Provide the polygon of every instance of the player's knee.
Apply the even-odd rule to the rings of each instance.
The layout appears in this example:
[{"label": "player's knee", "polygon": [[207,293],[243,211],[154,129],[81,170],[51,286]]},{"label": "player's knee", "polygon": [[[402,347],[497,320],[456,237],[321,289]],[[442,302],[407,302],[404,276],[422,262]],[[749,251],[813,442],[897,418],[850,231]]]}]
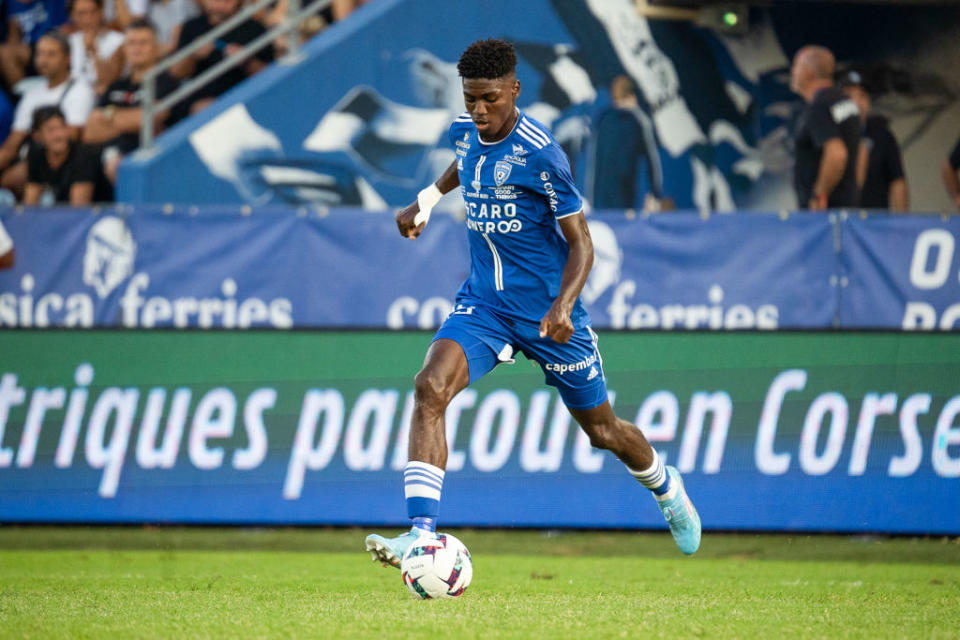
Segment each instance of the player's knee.
[{"label": "player's knee", "polygon": [[418,405],[439,410],[443,410],[449,402],[452,396],[450,392],[450,383],[431,371],[424,369],[415,376],[415,397]]},{"label": "player's knee", "polygon": [[598,423],[592,423],[583,427],[589,438],[592,447],[600,449],[612,449],[616,440],[614,426],[600,422]]}]

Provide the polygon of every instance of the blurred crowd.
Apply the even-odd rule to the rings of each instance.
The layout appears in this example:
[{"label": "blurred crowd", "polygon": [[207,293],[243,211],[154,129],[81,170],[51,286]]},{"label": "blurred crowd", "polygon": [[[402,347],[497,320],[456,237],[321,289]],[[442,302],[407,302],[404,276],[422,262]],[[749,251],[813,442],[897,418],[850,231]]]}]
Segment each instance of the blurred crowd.
[{"label": "blurred crowd", "polygon": [[[179,52],[239,13],[250,0],[3,0],[0,13],[0,204],[85,204],[112,200],[119,162],[141,144],[143,76],[161,60]],[[910,198],[900,147],[885,118],[872,112],[870,87],[855,69],[838,73],[832,52],[820,46],[806,46],[795,55],[790,74],[791,89],[803,102],[794,133],[794,185],[798,207],[813,210],[844,207],[909,211]],[[595,153],[586,192],[595,209],[673,209],[671,195],[663,193],[663,176],[655,130],[630,77],[618,75],[610,86],[612,106],[595,121]],[[156,76],[156,99],[161,99],[229,57],[242,56],[236,66],[192,91],[171,108],[155,115],[153,126],[156,133],[210,105],[216,98],[289,51],[288,31],[255,52],[243,50],[287,17],[290,0],[275,0],[212,41],[206,43]],[[299,24],[299,40],[307,40],[330,23],[344,18],[366,0],[337,0]],[[960,141],[942,161],[943,180],[953,208],[960,209]]]},{"label": "blurred crowd", "polygon": [[[910,211],[910,197],[900,146],[886,118],[872,110],[872,89],[861,73],[854,69],[839,71],[833,54],[825,47],[811,45],[801,48],[794,57],[790,72],[790,88],[802,101],[793,133],[793,183],[797,208],[815,211],[840,208],[880,210],[902,213]],[[663,193],[663,180],[654,129],[646,112],[639,105],[634,84],[630,78],[622,75],[615,78],[610,87],[612,106],[597,118],[594,169],[590,191],[596,209],[640,209],[651,211],[672,209],[672,200]],[[953,209],[960,211],[960,143],[958,139],[949,155],[941,160],[943,181]]]},{"label": "blurred crowd", "polygon": [[[0,204],[83,204],[112,201],[117,167],[123,157],[138,147],[142,120],[142,83],[145,73],[162,59],[186,47],[242,10],[246,0],[4,0],[0,6],[0,177]],[[286,18],[289,0],[278,0],[192,53],[156,77],[156,99],[161,99],[231,55],[247,55],[241,63],[190,93],[180,103],[155,116],[154,127],[158,132],[210,104],[215,98],[285,54],[290,44],[285,34],[251,55],[240,52]],[[299,24],[298,35],[303,42],[333,22],[341,19],[367,0],[334,0],[328,7]]]}]

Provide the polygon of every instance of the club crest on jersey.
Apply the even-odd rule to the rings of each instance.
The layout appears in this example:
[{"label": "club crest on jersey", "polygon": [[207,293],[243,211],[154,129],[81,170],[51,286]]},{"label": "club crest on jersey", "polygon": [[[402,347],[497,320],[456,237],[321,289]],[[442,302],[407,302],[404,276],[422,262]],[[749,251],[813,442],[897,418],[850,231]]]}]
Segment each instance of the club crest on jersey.
[{"label": "club crest on jersey", "polygon": [[501,187],[509,177],[513,166],[509,162],[501,161],[496,161],[494,168],[494,179],[496,186]]}]

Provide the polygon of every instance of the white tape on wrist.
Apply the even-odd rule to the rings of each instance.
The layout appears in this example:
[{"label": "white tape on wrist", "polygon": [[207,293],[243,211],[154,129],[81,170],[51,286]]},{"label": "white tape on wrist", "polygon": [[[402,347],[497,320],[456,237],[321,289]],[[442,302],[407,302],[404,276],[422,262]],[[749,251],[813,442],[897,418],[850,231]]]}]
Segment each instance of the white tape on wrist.
[{"label": "white tape on wrist", "polygon": [[422,190],[418,193],[417,200],[419,208],[419,212],[414,219],[414,224],[418,226],[429,221],[432,209],[439,201],[443,195],[434,182],[430,186]]}]

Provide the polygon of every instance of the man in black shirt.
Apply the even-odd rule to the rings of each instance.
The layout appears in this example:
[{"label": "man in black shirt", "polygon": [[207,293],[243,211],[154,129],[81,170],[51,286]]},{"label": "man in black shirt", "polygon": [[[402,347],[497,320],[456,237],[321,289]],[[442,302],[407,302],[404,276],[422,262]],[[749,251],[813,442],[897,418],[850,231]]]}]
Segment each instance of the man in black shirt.
[{"label": "man in black shirt", "polygon": [[903,166],[900,148],[889,127],[887,119],[882,116],[869,114],[872,108],[871,98],[860,73],[856,71],[850,71],[841,78],[840,84],[846,95],[856,103],[860,113],[862,126],[861,135],[861,152],[858,158],[858,183],[860,187],[860,207],[866,209],[889,209],[895,212],[906,212],[909,208],[909,196]]},{"label": "man in black shirt", "polygon": [[34,111],[33,130],[40,144],[31,146],[27,159],[28,175],[23,202],[27,205],[41,204],[44,192],[50,192],[54,202],[80,206],[112,200],[112,190],[103,176],[97,148],[75,142],[70,137],[70,131],[62,111],[56,106],[45,106]]},{"label": "man in black shirt", "polygon": [[[84,129],[83,139],[86,143],[104,145],[103,159],[104,171],[112,183],[116,183],[116,170],[121,158],[139,146],[139,134],[142,121],[142,95],[141,84],[144,74],[156,64],[161,52],[154,26],[147,19],[138,19],[130,23],[125,31],[124,54],[130,69],[129,74],[109,85],[100,99],[98,106],[92,113]],[[178,83],[165,71],[156,77],[156,99],[161,99],[175,90]],[[169,111],[156,115],[154,123],[157,132],[170,120]]]},{"label": "man in black shirt", "polygon": [[843,91],[833,85],[834,58],[830,50],[817,46],[808,46],[801,49],[794,58],[791,70],[791,89],[802,97],[807,104],[798,120],[795,136],[795,154],[794,183],[800,207],[820,211],[830,208],[852,207],[858,205],[858,193],[856,181],[856,161],[859,152],[860,138],[859,110],[854,102],[844,95]]},{"label": "man in black shirt", "polygon": [[960,171],[960,140],[958,140],[952,151],[943,164],[943,178],[948,194],[950,197],[952,207],[956,210],[960,211],[960,179],[958,179],[958,171]]},{"label": "man in black shirt", "polygon": [[[202,47],[192,55],[170,68],[172,75],[181,80],[199,75],[225,58],[238,53],[248,44],[266,32],[265,27],[254,19],[248,19],[213,42]],[[269,45],[241,64],[208,83],[190,96],[190,112],[194,113],[207,106],[217,97],[274,61],[273,46]],[[183,24],[176,47],[179,51],[211,29],[232,17],[240,8],[241,0],[201,0],[203,13]]]}]

